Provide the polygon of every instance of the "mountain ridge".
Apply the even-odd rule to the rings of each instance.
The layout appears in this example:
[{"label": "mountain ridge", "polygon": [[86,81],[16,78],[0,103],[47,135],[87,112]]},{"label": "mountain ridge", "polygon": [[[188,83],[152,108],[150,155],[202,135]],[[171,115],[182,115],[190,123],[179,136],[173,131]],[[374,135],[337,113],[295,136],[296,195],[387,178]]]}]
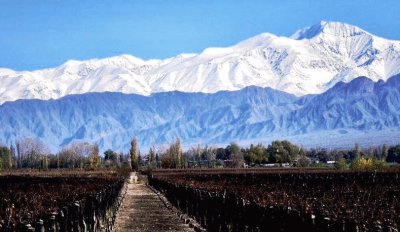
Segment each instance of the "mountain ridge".
[{"label": "mountain ridge", "polygon": [[364,34],[376,37],[378,36],[373,35],[366,31],[356,26],[351,26],[348,24],[343,23],[339,22],[334,22],[322,21],[318,24],[312,25],[312,26],[301,29],[295,32],[290,38],[298,40],[307,39],[311,39],[317,36],[321,33],[325,33],[337,36],[347,37],[356,36],[362,34]]},{"label": "mountain ridge", "polygon": [[128,151],[131,137],[137,136],[141,148],[147,148],[153,145],[167,144],[179,136],[185,146],[198,143],[205,144],[224,144],[234,141],[268,142],[274,139],[290,139],[304,146],[319,144],[326,145],[330,140],[341,139],[351,146],[356,142],[368,142],[369,146],[375,143],[396,143],[400,138],[400,74],[385,81],[374,82],[364,77],[357,78],[348,83],[340,82],[322,94],[308,95],[300,97],[267,87],[252,86],[236,91],[222,91],[215,93],[185,93],[176,91],[172,92],[155,93],[149,96],[111,92],[107,93],[92,93],[77,95],[71,95],[55,100],[20,100],[0,105],[0,141],[9,145],[25,137],[39,138],[54,151],[75,141],[98,142],[102,150],[110,148],[117,151]]},{"label": "mountain ridge", "polygon": [[340,81],[348,82],[359,76],[367,76],[375,81],[383,80],[400,73],[400,41],[384,39],[371,34],[355,26],[336,22],[323,22],[296,32],[290,37],[285,37],[264,33],[242,41],[232,46],[223,48],[207,48],[198,54],[182,54],[162,60],[145,60],[129,55],[83,61],[71,60],[55,68],[32,71],[16,71],[0,68],[0,104],[19,99],[57,99],[66,95],[93,92],[113,92],[134,93],[142,95],[148,95],[152,93],[173,91],[214,93],[223,90],[238,90],[251,85],[263,87],[268,87],[301,96],[309,94],[319,94],[325,91]]}]

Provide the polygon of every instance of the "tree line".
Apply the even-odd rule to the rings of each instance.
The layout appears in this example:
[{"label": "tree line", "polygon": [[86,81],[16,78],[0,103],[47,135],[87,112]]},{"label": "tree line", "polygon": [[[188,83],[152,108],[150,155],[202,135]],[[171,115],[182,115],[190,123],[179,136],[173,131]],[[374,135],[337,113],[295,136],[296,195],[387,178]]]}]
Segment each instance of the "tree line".
[{"label": "tree line", "polygon": [[76,142],[64,147],[55,154],[52,154],[45,144],[43,144],[40,140],[29,138],[20,140],[16,144],[14,148],[13,144],[9,147],[0,144],[0,170],[9,169],[57,169],[80,169],[93,170],[105,167],[117,167],[126,165],[128,157],[122,153],[117,153],[108,148],[101,156],[100,152],[98,144],[92,144],[85,142]]},{"label": "tree line", "polygon": [[225,147],[207,146],[203,147],[199,144],[182,151],[180,139],[176,139],[176,141],[172,142],[166,147],[158,149],[152,147],[147,154],[139,158],[135,167],[164,168],[201,168],[230,167],[234,168],[243,167],[254,167],[267,166],[270,164],[277,166],[284,166],[306,167],[310,166],[319,167],[327,166],[329,164],[339,169],[353,168],[354,169],[376,169],[385,168],[390,163],[400,163],[400,145],[390,146],[384,145],[380,147],[372,147],[363,149],[356,143],[353,149],[331,150],[320,148],[306,149],[290,142],[286,140],[281,141],[277,140],[266,146],[262,144],[252,144],[247,147],[242,147],[235,143],[231,143]]},{"label": "tree line", "polygon": [[183,150],[181,140],[178,138],[165,146],[151,147],[147,153],[141,154],[136,137],[131,139],[129,153],[118,153],[110,149],[100,154],[99,145],[85,142],[75,142],[62,148],[57,154],[52,154],[45,144],[36,139],[26,138],[9,147],[0,144],[0,170],[17,168],[40,169],[52,169],[56,168],[93,170],[101,168],[118,167],[128,167],[134,170],[145,168],[153,169],[158,168],[204,168],[227,167],[267,166],[271,164],[302,167],[313,166],[320,166],[324,163],[331,162],[339,169],[349,168],[359,169],[384,167],[389,163],[400,163],[400,145],[390,146],[384,145],[380,147],[362,148],[356,143],[353,149],[341,150],[330,150],[322,148],[308,149],[303,148],[286,140],[281,141],[277,140],[266,146],[262,144],[252,144],[247,147],[242,147],[235,143],[230,143],[226,147],[206,146],[196,145]]}]

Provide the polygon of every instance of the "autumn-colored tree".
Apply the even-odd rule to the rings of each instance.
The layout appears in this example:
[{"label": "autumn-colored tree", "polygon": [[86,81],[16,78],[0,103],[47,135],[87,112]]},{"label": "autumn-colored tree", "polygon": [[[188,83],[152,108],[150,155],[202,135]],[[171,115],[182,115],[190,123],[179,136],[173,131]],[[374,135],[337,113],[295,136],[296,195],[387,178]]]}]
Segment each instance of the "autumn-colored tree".
[{"label": "autumn-colored tree", "polygon": [[131,141],[130,156],[131,162],[131,166],[132,170],[137,171],[139,166],[138,161],[138,156],[137,139],[135,138],[134,137]]},{"label": "autumn-colored tree", "polygon": [[173,147],[172,147],[174,155],[175,163],[175,167],[178,168],[182,168],[183,164],[182,166],[183,161],[182,156],[182,151],[181,142],[179,138],[177,138]]},{"label": "autumn-colored tree", "polygon": [[99,148],[97,143],[92,146],[91,153],[89,159],[89,164],[91,169],[96,169],[100,167],[101,165],[101,159],[99,153]]},{"label": "autumn-colored tree", "polygon": [[200,144],[198,144],[196,151],[197,157],[197,161],[201,161],[202,159],[203,150]]}]

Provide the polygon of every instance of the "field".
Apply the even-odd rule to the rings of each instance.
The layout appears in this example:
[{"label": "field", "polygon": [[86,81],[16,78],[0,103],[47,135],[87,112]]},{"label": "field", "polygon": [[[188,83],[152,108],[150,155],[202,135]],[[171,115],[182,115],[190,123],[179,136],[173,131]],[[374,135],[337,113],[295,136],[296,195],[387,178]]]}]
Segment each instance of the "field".
[{"label": "field", "polygon": [[225,170],[171,171],[155,171],[149,181],[152,186],[165,194],[172,203],[186,213],[196,218],[203,226],[211,231],[301,231],[342,231],[398,231],[400,224],[400,172],[396,170],[377,172],[358,172],[311,169],[272,169]]},{"label": "field", "polygon": [[42,231],[43,228],[47,231],[76,231],[84,227],[92,231],[96,228],[101,228],[107,231],[111,229],[113,218],[118,207],[120,194],[124,181],[124,175],[120,173],[110,172],[94,173],[96,172],[33,172],[29,173],[21,173],[5,175],[0,176],[0,231]]},{"label": "field", "polygon": [[[360,172],[348,171],[338,171],[330,169],[303,169],[285,168],[267,169],[230,169],[156,170],[149,174],[149,184],[164,194],[175,207],[192,217],[209,231],[398,231],[400,226],[400,172],[396,169],[381,171]],[[112,231],[117,210],[122,200],[123,184],[128,173],[106,172],[35,172],[0,175],[0,231]]]}]

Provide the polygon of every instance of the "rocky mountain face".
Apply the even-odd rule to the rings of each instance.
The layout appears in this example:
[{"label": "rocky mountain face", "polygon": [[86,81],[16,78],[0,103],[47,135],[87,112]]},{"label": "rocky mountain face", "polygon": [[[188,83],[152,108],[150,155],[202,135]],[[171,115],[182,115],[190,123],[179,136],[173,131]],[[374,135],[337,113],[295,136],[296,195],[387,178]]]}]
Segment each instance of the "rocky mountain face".
[{"label": "rocky mountain face", "polygon": [[[365,77],[359,77],[347,83],[338,81],[333,87],[321,94],[298,96],[269,88],[251,86],[235,91],[220,91],[212,94],[202,93],[185,93],[176,91],[152,94],[148,96],[108,92],[102,93],[91,93],[67,96],[56,100],[21,100],[5,103],[0,106],[0,142],[11,144],[24,137],[38,138],[55,150],[74,141],[86,141],[99,143],[101,149],[111,148],[118,151],[128,151],[129,142],[133,135],[137,137],[142,148],[147,148],[153,145],[167,144],[179,136],[185,145],[198,144],[224,144],[234,141],[265,142],[274,139],[289,138],[303,145],[312,144],[324,145],[338,136],[343,135],[348,143],[354,145],[355,139],[361,134],[368,135],[377,143],[397,143],[400,138],[400,74],[385,81],[374,81]],[[329,139],[320,135],[325,134]]]}]

